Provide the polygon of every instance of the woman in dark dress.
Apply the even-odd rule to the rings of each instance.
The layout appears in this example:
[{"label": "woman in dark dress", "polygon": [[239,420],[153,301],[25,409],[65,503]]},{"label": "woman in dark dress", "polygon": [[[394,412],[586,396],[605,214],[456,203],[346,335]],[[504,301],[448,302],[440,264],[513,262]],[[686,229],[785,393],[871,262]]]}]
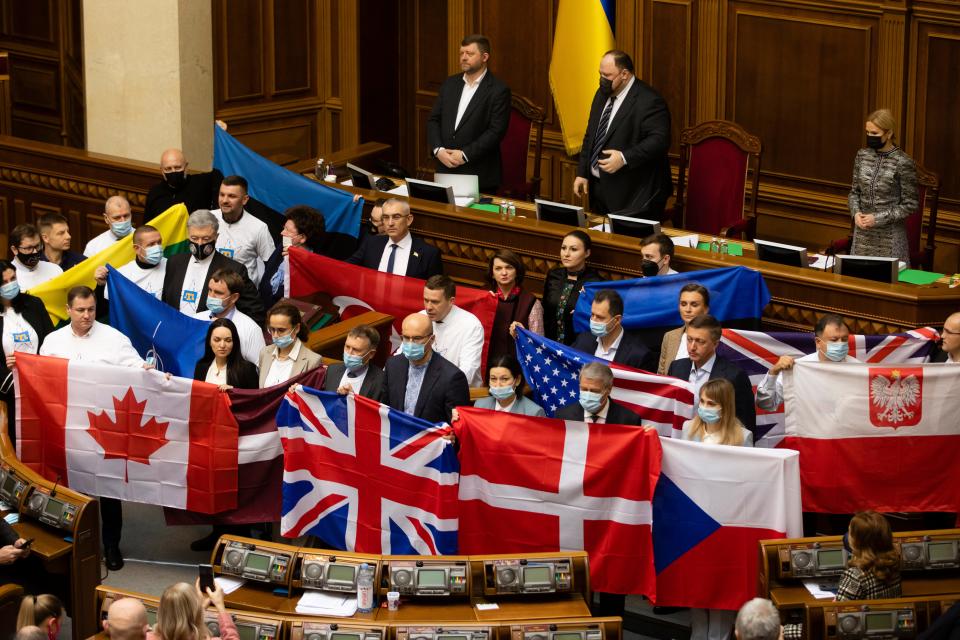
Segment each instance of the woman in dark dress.
[{"label": "woman in dark dress", "polygon": [[218,318],[211,322],[207,332],[204,354],[195,367],[194,379],[218,384],[222,392],[232,388],[255,389],[259,386],[257,367],[242,357],[238,332],[234,323],[226,318]]},{"label": "woman in dark dress", "polygon": [[580,230],[573,230],[563,238],[560,253],[561,266],[550,270],[546,275],[543,298],[544,316],[544,333],[546,337],[568,345],[572,344],[576,336],[573,326],[573,315],[579,295],[585,282],[601,280],[600,275],[586,265],[586,260],[590,256],[592,245],[589,235]]},{"label": "woman in dark dress", "polygon": [[537,335],[543,335],[543,307],[534,295],[522,288],[525,272],[525,268],[520,257],[512,251],[502,248],[494,254],[488,265],[487,281],[493,295],[497,296],[498,304],[490,337],[487,361],[491,362],[498,356],[515,354],[514,338],[515,334],[515,326],[525,327]]}]

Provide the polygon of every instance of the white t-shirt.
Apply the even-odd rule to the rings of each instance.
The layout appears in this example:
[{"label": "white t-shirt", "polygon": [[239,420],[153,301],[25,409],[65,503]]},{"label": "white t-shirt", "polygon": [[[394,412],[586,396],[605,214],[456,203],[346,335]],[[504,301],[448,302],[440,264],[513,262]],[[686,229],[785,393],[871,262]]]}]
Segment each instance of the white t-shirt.
[{"label": "white t-shirt", "polygon": [[21,291],[27,291],[56,277],[63,273],[62,269],[57,265],[44,261],[40,261],[34,269],[29,269],[17,259],[12,262],[15,265],[17,278]]},{"label": "white t-shirt", "polygon": [[[233,307],[225,317],[231,320],[237,328],[239,338],[242,357],[256,366],[259,364],[259,354],[265,346],[265,341],[262,330],[250,317]],[[208,309],[194,314],[195,318],[210,322],[215,318]]]},{"label": "white t-shirt", "polygon": [[[783,375],[782,371],[776,378],[772,377],[769,373],[765,374],[757,388],[755,401],[757,406],[762,409],[768,411],[775,411],[783,401]],[[819,352],[814,352],[795,359],[796,362],[814,362],[819,361]],[[844,361],[856,363],[861,361],[848,355]]]},{"label": "white t-shirt", "polygon": [[217,209],[211,212],[219,220],[219,228],[216,246],[217,250],[224,255],[244,265],[251,280],[258,285],[263,274],[265,262],[269,260],[276,247],[266,224],[252,215],[244,211],[238,221],[234,223],[229,223],[224,220],[221,210]]},{"label": "white t-shirt", "polygon": [[4,356],[11,355],[16,352],[36,354],[39,348],[39,336],[31,324],[11,307],[3,313],[3,330],[1,338]]},{"label": "white t-shirt", "polygon": [[111,229],[108,229],[90,240],[84,248],[83,256],[90,257],[111,246],[121,239],[114,234]]},{"label": "white t-shirt", "polygon": [[145,363],[136,351],[127,337],[112,327],[95,321],[89,332],[84,336],[76,336],[70,324],[48,334],[38,354],[64,358],[86,362],[121,366],[140,367]]},{"label": "white t-shirt", "polygon": [[[143,269],[135,259],[117,269],[118,273],[131,281],[145,291],[159,300],[162,296],[163,287],[167,262],[166,258],[162,258],[158,264],[151,268]],[[107,285],[104,290],[104,298],[109,300],[109,289]]]},{"label": "white t-shirt", "polygon": [[199,261],[191,256],[188,263],[183,282],[179,300],[179,311],[191,316],[196,313],[200,299],[207,290],[208,284],[207,274],[210,268],[213,254]]}]

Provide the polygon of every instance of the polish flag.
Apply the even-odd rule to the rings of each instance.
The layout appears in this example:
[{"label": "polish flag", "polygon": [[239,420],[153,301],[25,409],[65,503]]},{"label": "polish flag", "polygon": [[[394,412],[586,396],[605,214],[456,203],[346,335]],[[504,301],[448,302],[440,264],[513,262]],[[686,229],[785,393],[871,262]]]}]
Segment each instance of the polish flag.
[{"label": "polish flag", "polygon": [[18,353],[15,372],[17,400],[17,441],[20,460],[45,477],[85,494],[212,513],[236,507],[238,446],[238,428],[225,395],[214,385],[136,368],[110,366]]},{"label": "polish flag", "polygon": [[783,378],[787,435],[780,446],[800,451],[804,511],[851,513],[868,508],[883,512],[938,511],[956,512],[960,507],[960,466],[957,462],[960,438],[960,367],[944,364],[874,366],[870,364],[799,362]]},{"label": "polish flag", "polygon": [[800,497],[799,456],[793,451],[707,444],[662,438],[662,468],[653,501],[653,541],[656,572],[656,605],[736,610],[746,601],[758,595],[758,541],[803,535]]}]

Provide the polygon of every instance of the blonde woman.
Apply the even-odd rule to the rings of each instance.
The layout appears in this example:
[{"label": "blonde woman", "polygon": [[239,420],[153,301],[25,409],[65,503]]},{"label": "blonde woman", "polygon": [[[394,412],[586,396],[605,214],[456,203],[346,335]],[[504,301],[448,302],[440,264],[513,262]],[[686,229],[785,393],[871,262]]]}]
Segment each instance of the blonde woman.
[{"label": "blonde woman", "polygon": [[48,594],[40,595],[27,595],[22,599],[17,618],[17,630],[30,626],[35,626],[42,630],[50,640],[56,640],[63,622],[64,614],[64,607],[57,596]]},{"label": "blonde woman", "polygon": [[865,124],[867,146],[858,151],[855,160],[851,190],[848,199],[849,210],[855,224],[851,255],[895,257],[909,264],[910,255],[905,224],[905,220],[916,211],[919,205],[915,162],[895,144],[895,119],[888,109],[879,109],[869,115]]},{"label": "blonde woman", "polygon": [[682,438],[689,441],[738,446],[753,446],[752,433],[737,419],[733,385],[728,380],[719,378],[708,381],[701,387],[697,415],[683,424]]},{"label": "blonde woman", "polygon": [[196,584],[177,583],[167,588],[162,594],[157,613],[157,622],[153,631],[148,633],[147,640],[206,640],[214,638],[204,621],[204,610],[207,605],[212,603],[218,611],[219,637],[225,640],[239,640],[239,635],[236,627],[224,604],[224,593],[218,584],[213,590],[208,588],[206,597],[202,594],[197,580]]},{"label": "blonde woman", "polygon": [[894,546],[890,524],[883,515],[873,511],[864,511],[854,515],[849,525],[847,539],[851,556],[846,569],[840,580],[836,599],[839,601],[890,598],[901,598],[900,557]]}]

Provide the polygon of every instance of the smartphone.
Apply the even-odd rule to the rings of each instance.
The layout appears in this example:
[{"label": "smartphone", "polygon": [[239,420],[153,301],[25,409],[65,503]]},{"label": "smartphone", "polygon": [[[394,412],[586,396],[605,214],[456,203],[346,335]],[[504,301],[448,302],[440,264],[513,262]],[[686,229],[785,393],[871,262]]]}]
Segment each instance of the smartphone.
[{"label": "smartphone", "polygon": [[26,541],[22,544],[16,547],[16,548],[21,549],[28,549],[33,543],[35,539],[33,538],[29,538],[31,539],[24,540]]},{"label": "smartphone", "polygon": [[199,564],[198,569],[201,592],[206,596],[208,587],[212,591],[216,588],[212,566],[209,564]]}]

